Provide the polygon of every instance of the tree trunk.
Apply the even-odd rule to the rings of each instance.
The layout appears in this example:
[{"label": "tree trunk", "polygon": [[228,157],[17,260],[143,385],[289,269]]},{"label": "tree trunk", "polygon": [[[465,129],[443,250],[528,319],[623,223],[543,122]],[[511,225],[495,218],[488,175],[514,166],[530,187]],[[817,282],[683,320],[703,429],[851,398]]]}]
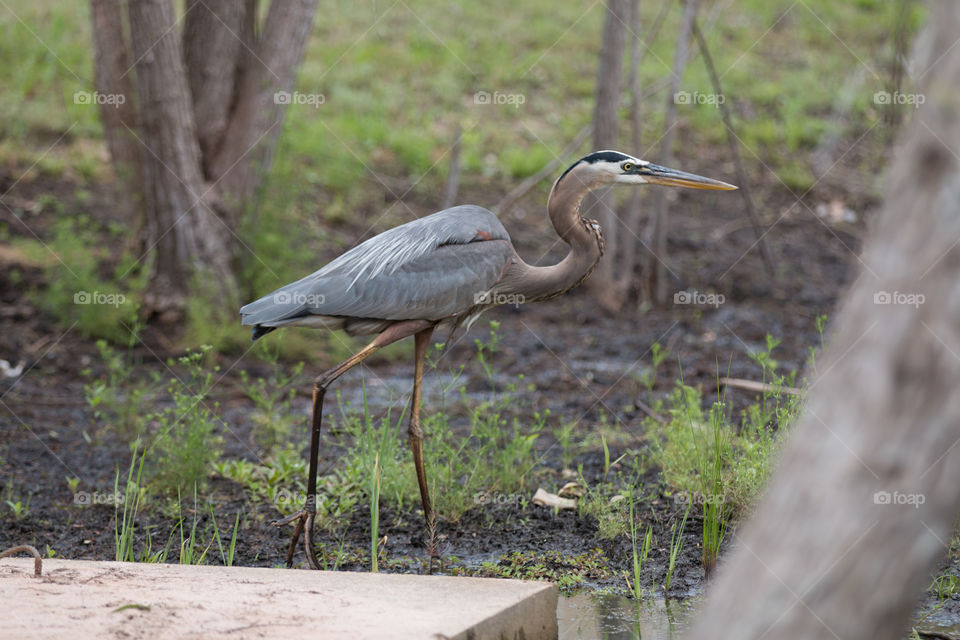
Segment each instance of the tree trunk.
[{"label": "tree trunk", "polygon": [[[626,25],[630,19],[630,0],[607,0],[605,18],[595,94],[594,125],[594,148],[598,150],[615,148],[617,144],[623,54],[626,36]],[[615,212],[615,198],[612,189],[607,188],[588,195],[584,200],[582,208],[585,215],[597,217],[603,230],[607,253],[601,260],[593,277],[587,282],[599,304],[609,311],[617,311],[622,304],[613,285],[620,223]]]},{"label": "tree trunk", "polygon": [[134,246],[142,244],[142,229],[145,222],[143,189],[142,150],[133,132],[137,130],[137,112],[133,85],[127,72],[130,68],[130,60],[123,30],[124,8],[122,0],[91,0],[91,12],[94,49],[94,70],[96,90],[102,95],[123,97],[122,101],[101,102],[99,112],[104,131],[104,136],[118,182],[116,193],[119,207],[125,212],[133,229]]},{"label": "tree trunk", "polygon": [[246,4],[235,0],[189,0],[184,20],[183,41],[184,59],[192,100],[197,136],[204,163],[204,174],[210,176],[210,159],[216,155],[227,127],[240,65],[242,47],[249,44],[241,40],[244,29]]},{"label": "tree trunk", "polygon": [[[675,164],[673,149],[674,129],[677,123],[676,95],[680,92],[681,82],[687,63],[690,38],[699,0],[684,0],[684,11],[677,37],[670,89],[665,114],[665,129],[661,144],[660,163],[669,167]],[[667,264],[668,259],[667,242],[667,220],[668,216],[667,203],[668,190],[660,189],[655,194],[652,222],[652,233],[653,247],[648,260],[648,272],[653,279],[654,298],[657,304],[664,305],[668,299]]]},{"label": "tree trunk", "polygon": [[296,72],[302,59],[311,28],[317,0],[284,0],[271,3],[261,36],[257,39],[253,61],[247,58],[243,66],[237,90],[236,105],[225,134],[222,147],[211,165],[210,179],[217,183],[218,189],[232,220],[239,216],[239,208],[250,202],[261,184],[270,165],[287,106],[285,101],[274,99],[277,92],[290,92],[293,88]]},{"label": "tree trunk", "polygon": [[960,294],[960,162],[952,149],[960,148],[960,48],[952,46],[960,27],[960,5],[953,0],[939,0],[934,6],[926,69],[925,103],[917,113],[892,166],[886,203],[864,254],[864,271],[846,297],[805,413],[791,435],[775,477],[752,522],[745,526],[711,589],[705,608],[689,638],[827,638],[891,640],[904,637],[910,613],[937,562],[946,553],[960,505],[960,327]]},{"label": "tree trunk", "polygon": [[230,229],[216,217],[210,205],[202,174],[191,100],[184,67],[180,40],[176,32],[174,10],[170,0],[138,0],[130,4],[129,16],[140,108],[141,138],[147,152],[143,155],[148,217],[148,240],[155,253],[149,286],[145,301],[147,309],[179,316],[194,276],[213,282],[222,304],[234,303],[235,283],[232,268],[232,237]]},{"label": "tree trunk", "polygon": [[98,91],[130,95],[129,59],[135,60],[138,106],[129,98],[123,108],[102,110],[105,133],[117,173],[139,166],[142,175],[130,179],[128,193],[141,193],[146,216],[148,253],[153,257],[145,310],[179,318],[192,284],[203,283],[218,300],[218,306],[227,309],[235,302],[235,239],[241,213],[252,204],[252,199],[268,170],[288,101],[274,99],[276,91],[290,91],[304,52],[317,0],[287,0],[272,2],[261,34],[258,29],[256,0],[187,0],[182,37],[178,32],[171,0],[137,0],[130,3],[129,16],[132,51],[129,55],[123,37],[122,0],[91,0],[97,56]]}]

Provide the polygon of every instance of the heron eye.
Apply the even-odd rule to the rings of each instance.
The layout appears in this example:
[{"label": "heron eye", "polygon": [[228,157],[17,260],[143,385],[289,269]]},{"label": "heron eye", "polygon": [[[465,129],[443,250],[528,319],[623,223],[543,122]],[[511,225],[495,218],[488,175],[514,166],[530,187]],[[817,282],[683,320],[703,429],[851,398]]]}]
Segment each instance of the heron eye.
[{"label": "heron eye", "polygon": [[625,163],[621,166],[624,171],[628,171],[632,170],[633,166],[632,164],[628,162],[629,163]]}]

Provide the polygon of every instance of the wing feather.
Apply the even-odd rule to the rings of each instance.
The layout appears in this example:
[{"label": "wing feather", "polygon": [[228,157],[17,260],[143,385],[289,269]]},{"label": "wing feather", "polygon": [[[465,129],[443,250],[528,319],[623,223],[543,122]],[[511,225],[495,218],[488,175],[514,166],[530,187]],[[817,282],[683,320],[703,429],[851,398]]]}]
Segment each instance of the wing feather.
[{"label": "wing feather", "polygon": [[314,315],[392,320],[411,319],[439,319],[462,313],[474,305],[475,295],[488,290],[501,276],[512,255],[509,235],[492,212],[476,206],[466,205],[445,210],[388,230],[348,251],[313,274],[279,289],[241,308],[242,324],[272,326],[295,323],[298,318]]}]

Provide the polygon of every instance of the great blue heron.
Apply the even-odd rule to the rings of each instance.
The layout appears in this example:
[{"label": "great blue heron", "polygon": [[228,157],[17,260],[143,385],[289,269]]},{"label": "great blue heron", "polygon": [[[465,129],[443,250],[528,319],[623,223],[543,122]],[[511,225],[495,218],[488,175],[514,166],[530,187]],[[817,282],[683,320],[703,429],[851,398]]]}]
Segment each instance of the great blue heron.
[{"label": "great blue heron", "polygon": [[312,274],[241,308],[242,324],[253,326],[253,340],[281,326],[301,326],[343,330],[352,335],[377,335],[371,343],[315,380],[307,493],[305,508],[273,524],[280,526],[297,521],[286,559],[289,567],[300,536],[304,531],[306,557],[311,568],[319,569],[311,541],[316,508],[316,486],[321,417],[325,392],[333,381],[382,347],[411,335],[415,337],[414,381],[408,432],[427,526],[432,531],[434,522],[424,468],[420,419],[421,385],[425,356],[432,333],[441,322],[468,326],[484,311],[505,301],[535,302],[558,296],[576,287],[589,276],[604,253],[604,242],[598,222],[580,217],[580,201],[590,191],[612,184],[653,184],[715,190],[736,189],[733,185],[661,166],[615,151],[594,152],[577,161],[555,181],[548,199],[547,210],[555,231],[569,246],[568,256],[553,266],[533,266],[523,261],[514,249],[507,231],[493,212],[472,204],[450,208],[390,229],[358,245]]}]

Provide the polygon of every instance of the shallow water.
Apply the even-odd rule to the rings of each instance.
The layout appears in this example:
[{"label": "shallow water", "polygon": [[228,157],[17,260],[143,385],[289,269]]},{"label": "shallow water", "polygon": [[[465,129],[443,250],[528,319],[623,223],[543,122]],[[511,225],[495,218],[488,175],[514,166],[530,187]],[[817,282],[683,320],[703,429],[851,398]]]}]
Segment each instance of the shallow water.
[{"label": "shallow water", "polygon": [[637,601],[620,596],[582,593],[572,596],[559,598],[558,611],[559,640],[662,640],[679,638],[687,628],[692,616],[693,606],[690,601],[666,601],[660,598]]},{"label": "shallow water", "polygon": [[[577,595],[559,598],[557,614],[560,640],[665,640],[679,638],[687,631],[694,617],[696,598],[683,601],[658,599],[636,601],[620,596],[582,593]],[[937,608],[913,623],[917,629],[943,634],[943,637],[960,637],[960,621],[953,607]]]}]

